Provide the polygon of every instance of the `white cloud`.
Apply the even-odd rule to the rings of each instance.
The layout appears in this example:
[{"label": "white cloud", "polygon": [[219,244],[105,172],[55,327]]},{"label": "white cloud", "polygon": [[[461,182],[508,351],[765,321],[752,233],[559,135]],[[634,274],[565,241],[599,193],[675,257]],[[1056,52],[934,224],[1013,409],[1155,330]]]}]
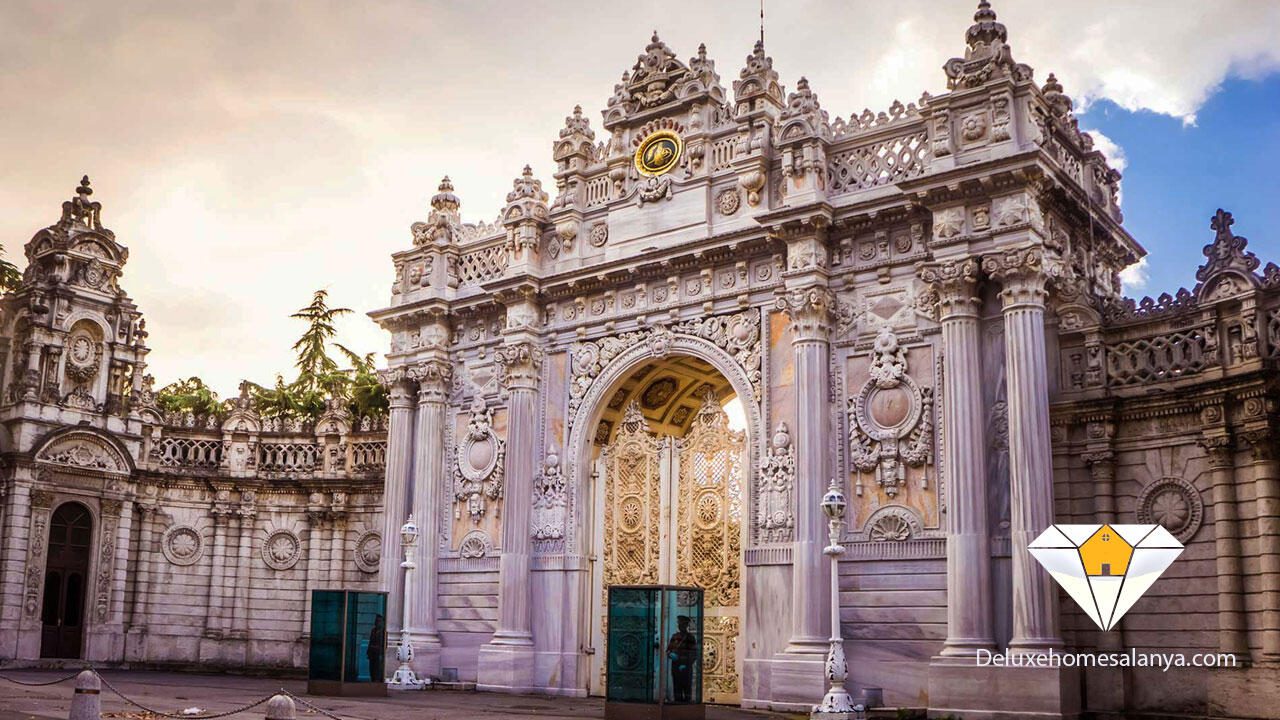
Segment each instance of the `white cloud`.
[{"label": "white cloud", "polygon": [[1135,295],[1147,288],[1149,280],[1148,259],[1144,257],[1137,262],[1124,268],[1119,275],[1124,295]]},{"label": "white cloud", "polygon": [[[756,4],[687,0],[675,19],[657,1],[618,2],[586,14],[577,2],[511,4],[393,1],[370,4],[229,2],[211,4],[0,2],[0,221],[0,238],[19,259],[21,242],[53,221],[83,172],[92,176],[105,221],[132,251],[123,284],[149,319],[152,367],[161,382],[197,373],[227,395],[243,376],[267,382],[276,372],[291,373],[292,313],[320,286],[357,313],[339,325],[345,341],[361,350],[386,349],[387,337],[362,314],[388,301],[392,252],[409,246],[408,224],[423,217],[440,175],[451,174],[468,220],[494,219],[519,169],[528,161],[552,191],[550,146],[566,115],[580,102],[602,138],[599,113],[620,74],[634,63],[653,27],[685,59],[704,41],[728,90],[757,36]],[[1177,1],[995,2],[1017,60],[1032,65],[1041,83],[1052,69],[1080,106],[1101,99],[1189,120],[1230,73],[1256,77],[1280,68],[1280,3]],[[944,61],[962,53],[975,2],[799,0],[768,5],[767,46],[788,88],[804,73],[833,118],[945,91]],[[1122,150],[1095,131],[1100,149],[1122,163]]]}]

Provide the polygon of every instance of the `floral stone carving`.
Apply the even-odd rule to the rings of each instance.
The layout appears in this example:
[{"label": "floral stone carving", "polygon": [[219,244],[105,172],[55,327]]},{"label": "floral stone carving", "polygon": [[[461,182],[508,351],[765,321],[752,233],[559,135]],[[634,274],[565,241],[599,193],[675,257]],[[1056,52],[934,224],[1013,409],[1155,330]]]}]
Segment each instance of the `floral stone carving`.
[{"label": "floral stone carving", "polygon": [[503,489],[505,444],[493,430],[493,415],[482,395],[477,393],[472,403],[471,415],[466,434],[457,447],[454,478],[455,517],[461,519],[464,505],[467,513],[474,523],[479,523],[487,511],[488,503],[500,499]]},{"label": "floral stone carving", "polygon": [[262,546],[262,556],[265,563],[273,569],[282,571],[292,568],[299,560],[301,553],[301,546],[298,537],[292,532],[288,530],[277,530],[267,537]]},{"label": "floral stone carving", "polygon": [[792,540],[795,520],[791,497],[796,471],[796,461],[794,447],[787,423],[779,424],[771,440],[769,453],[761,465],[757,495],[757,518],[756,527],[759,542],[788,542]]},{"label": "floral stone carving", "polygon": [[355,564],[363,573],[378,573],[382,552],[382,538],[379,532],[370,531],[363,534],[356,541],[354,553]]},{"label": "floral stone carving", "polygon": [[193,565],[201,559],[203,550],[203,544],[199,532],[194,528],[188,525],[177,525],[168,529],[163,537],[161,546],[163,554],[170,563],[180,566],[186,566]]},{"label": "floral stone carving", "polygon": [[[920,386],[908,373],[906,354],[893,330],[885,325],[879,332],[873,348],[868,380],[850,400],[848,413],[850,432],[850,459],[859,472],[875,472],[877,485],[891,498],[896,496],[905,479],[905,466],[918,467],[932,463],[933,453],[932,426],[932,389]],[[860,479],[854,490],[861,496],[863,489]]]},{"label": "floral stone carving", "polygon": [[1199,529],[1203,521],[1203,501],[1198,490],[1190,482],[1178,477],[1165,477],[1156,480],[1144,487],[1138,497],[1136,512],[1139,522],[1145,524],[1160,524],[1182,543],[1189,541]]}]

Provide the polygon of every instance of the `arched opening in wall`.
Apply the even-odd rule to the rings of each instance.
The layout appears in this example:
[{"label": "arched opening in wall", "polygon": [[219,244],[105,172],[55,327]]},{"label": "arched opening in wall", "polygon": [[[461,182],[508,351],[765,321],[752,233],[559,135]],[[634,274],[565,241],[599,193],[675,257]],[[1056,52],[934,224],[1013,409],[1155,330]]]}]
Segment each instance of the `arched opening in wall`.
[{"label": "arched opening in wall", "polygon": [[78,502],[67,502],[58,507],[51,517],[43,594],[41,658],[81,658],[86,594],[92,536],[92,517],[88,508]]},{"label": "arched opening in wall", "polygon": [[[749,475],[748,436],[742,403],[729,381],[707,361],[687,355],[673,355],[639,364],[603,395],[591,445],[593,567],[591,630],[593,654],[589,692],[603,695],[607,652],[606,590],[613,585],[671,584],[703,587],[705,608],[702,651],[703,698],[708,703],[739,704],[741,665],[737,645],[743,622],[741,578],[747,512],[745,500]],[[668,677],[669,694],[676,683]]]}]

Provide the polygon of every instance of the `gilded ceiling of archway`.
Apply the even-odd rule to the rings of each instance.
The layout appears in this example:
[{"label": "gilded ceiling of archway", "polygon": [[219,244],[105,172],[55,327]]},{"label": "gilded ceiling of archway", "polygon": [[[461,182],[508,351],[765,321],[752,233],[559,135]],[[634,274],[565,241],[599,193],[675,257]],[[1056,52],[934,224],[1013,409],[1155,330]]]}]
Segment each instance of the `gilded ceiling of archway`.
[{"label": "gilded ceiling of archway", "polygon": [[709,385],[723,403],[736,395],[727,379],[704,360],[687,356],[674,356],[650,362],[636,369],[609,395],[594,438],[597,445],[606,443],[613,433],[628,403],[633,399],[637,401],[652,431],[659,434],[683,436],[690,426],[701,403],[702,388]]}]

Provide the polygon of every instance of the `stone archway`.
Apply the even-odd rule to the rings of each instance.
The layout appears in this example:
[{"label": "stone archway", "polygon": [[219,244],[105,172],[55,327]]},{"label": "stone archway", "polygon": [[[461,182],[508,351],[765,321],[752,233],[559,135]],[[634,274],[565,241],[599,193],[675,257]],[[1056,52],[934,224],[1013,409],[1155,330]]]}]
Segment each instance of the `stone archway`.
[{"label": "stone archway", "polygon": [[[590,573],[584,574],[579,632],[595,650],[587,688],[599,693],[599,674],[604,655],[601,608],[606,576],[624,584],[640,581],[698,585],[709,589],[704,666],[709,669],[703,686],[710,701],[737,703],[740,696],[739,661],[734,646],[742,632],[742,552],[749,540],[761,424],[758,389],[759,369],[758,328],[754,334],[755,348],[725,348],[705,338],[659,329],[631,336],[624,350],[611,357],[581,396],[572,420],[565,454],[572,483],[573,542],[597,560]],[[628,462],[609,464],[603,456],[597,457],[596,433],[607,415],[616,426],[603,431],[638,459],[646,453],[655,483],[660,463],[662,489],[651,485],[653,503],[647,511],[664,514],[662,533],[654,533],[654,542],[665,543],[646,560],[650,572],[631,576],[607,571],[618,559],[603,542],[608,519],[603,498],[619,467],[629,467]],[[667,405],[661,397],[673,367],[703,375],[701,403],[690,401],[688,377],[680,383],[682,399]],[[718,403],[734,397],[741,401],[744,430],[733,445],[732,433],[717,435],[714,427],[723,427],[724,412]],[[705,551],[726,554],[714,563],[725,568],[725,582],[720,583],[700,571],[694,556]],[[731,476],[733,486],[695,487],[691,477]],[[651,426],[666,440],[650,443],[641,439]],[[719,460],[718,470],[707,469],[708,447]],[[652,424],[645,422],[636,399],[643,397]],[[704,499],[704,518],[699,519],[694,496]],[[707,536],[702,546],[692,538],[700,532]],[[631,404],[620,402],[625,390],[632,398]],[[633,426],[624,438],[621,430],[628,422]],[[712,517],[720,524],[719,531],[711,529]],[[715,437],[724,437],[729,442],[718,444]]]}]

